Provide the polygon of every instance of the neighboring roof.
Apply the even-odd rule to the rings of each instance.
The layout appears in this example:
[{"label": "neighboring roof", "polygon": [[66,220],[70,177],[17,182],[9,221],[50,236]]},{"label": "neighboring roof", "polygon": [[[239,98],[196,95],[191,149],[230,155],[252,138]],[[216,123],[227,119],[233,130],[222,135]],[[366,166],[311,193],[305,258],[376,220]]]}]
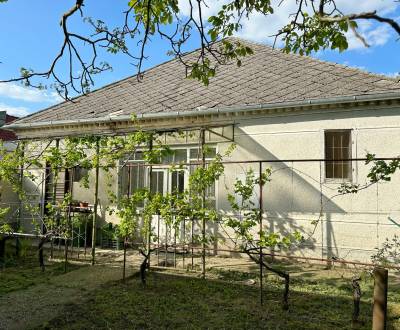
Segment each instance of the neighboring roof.
[{"label": "neighboring roof", "polygon": [[[12,123],[13,122],[19,118],[17,117],[6,114],[5,110],[4,112],[0,112],[0,127],[6,124]],[[16,135],[12,132],[7,130],[0,129],[0,140],[7,141],[12,141],[17,139]]]},{"label": "neighboring roof", "polygon": [[[72,102],[65,102],[18,120],[18,124],[68,120],[93,119],[112,115],[151,114],[165,112],[180,112],[207,109],[318,99],[328,99],[344,96],[356,96],[400,92],[400,82],[384,76],[366,73],[360,70],[333,63],[324,62],[310,57],[284,53],[268,46],[242,40],[242,43],[246,43],[254,50],[254,54],[243,59],[241,67],[237,67],[235,64],[219,66],[216,76],[210,80],[209,86],[205,86],[199,81],[186,78],[184,65],[175,59],[156,66],[146,71],[143,79],[140,83],[135,76],[124,79],[77,98]],[[194,56],[197,50],[184,56]]]}]

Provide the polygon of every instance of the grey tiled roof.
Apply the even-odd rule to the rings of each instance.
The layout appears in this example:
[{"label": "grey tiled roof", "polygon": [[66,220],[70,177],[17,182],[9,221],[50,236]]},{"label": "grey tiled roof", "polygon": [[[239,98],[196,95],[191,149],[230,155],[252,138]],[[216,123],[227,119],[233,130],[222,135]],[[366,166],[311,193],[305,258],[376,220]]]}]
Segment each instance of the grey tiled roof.
[{"label": "grey tiled roof", "polygon": [[234,64],[219,66],[216,77],[210,79],[210,84],[206,87],[196,80],[185,78],[185,67],[177,60],[172,60],[154,67],[146,71],[143,79],[140,83],[135,76],[122,80],[94,91],[71,102],[64,102],[19,120],[18,123],[28,123],[48,121],[97,118],[116,113],[121,115],[168,112],[180,112],[206,108],[237,106],[330,98],[345,96],[400,92],[400,83],[387,77],[367,73],[360,70],[333,63],[323,62],[310,57],[284,53],[267,46],[240,40],[254,49],[254,54],[243,59],[241,68]]}]

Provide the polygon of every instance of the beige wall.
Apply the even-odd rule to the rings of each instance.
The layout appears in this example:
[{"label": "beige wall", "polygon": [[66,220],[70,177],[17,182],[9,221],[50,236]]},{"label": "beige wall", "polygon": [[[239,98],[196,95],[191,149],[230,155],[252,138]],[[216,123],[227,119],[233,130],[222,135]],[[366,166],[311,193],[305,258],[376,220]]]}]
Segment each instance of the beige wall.
[{"label": "beige wall", "polygon": [[[400,229],[388,220],[389,215],[396,216],[396,211],[400,210],[400,173],[396,174],[391,182],[375,185],[354,195],[339,196],[329,200],[336,194],[340,183],[330,183],[324,181],[324,166],[318,162],[306,163],[278,162],[263,165],[271,166],[274,172],[271,182],[265,186],[263,207],[266,211],[266,226],[272,231],[289,232],[295,229],[302,231],[307,240],[308,247],[294,252],[309,256],[325,258],[335,256],[343,259],[368,261],[375,248],[380,246],[385,239],[400,233]],[[295,116],[280,116],[248,119],[240,121],[235,130],[235,141],[238,147],[232,156],[233,160],[247,160],[266,159],[270,160],[289,159],[324,159],[324,130],[333,129],[351,129],[353,142],[352,147],[352,158],[364,158],[367,152],[374,153],[379,157],[397,157],[400,153],[400,122],[399,109],[320,113]],[[235,177],[242,175],[244,169],[237,165],[229,165],[219,185],[219,207],[226,210],[225,185],[231,186]],[[353,183],[364,185],[370,168],[362,162],[353,162]],[[310,236],[314,229],[311,221],[319,218],[321,207],[321,198],[323,217],[315,229],[315,233]],[[258,172],[258,165],[254,165],[254,169]]]},{"label": "beige wall", "polygon": [[[7,215],[5,220],[10,223],[15,222],[15,213],[18,208],[19,203],[17,195],[14,192],[12,188],[7,182],[1,181],[0,182],[0,207],[3,208],[10,208],[10,210]],[[16,144],[11,142],[4,142],[4,147],[8,150],[14,150],[16,146]]]},{"label": "beige wall", "polygon": [[[337,193],[338,183],[324,182],[324,166],[318,162],[296,163],[287,161],[262,165],[273,167],[272,181],[264,188],[265,225],[272,231],[287,233],[300,230],[307,239],[304,246],[289,253],[315,257],[336,257],[348,260],[357,260],[368,261],[375,248],[381,245],[384,240],[391,237],[400,230],[388,220],[388,216],[400,210],[399,192],[400,186],[400,174],[396,174],[392,182],[375,185],[355,195],[340,196],[330,200]],[[380,157],[394,157],[400,155],[400,108],[389,109],[344,110],[336,111],[328,110],[311,113],[272,115],[248,118],[238,118],[235,124],[235,140],[237,147],[229,160],[248,160],[319,159],[324,158],[324,129],[352,129],[352,157],[365,157],[367,151],[376,154]],[[226,200],[226,186],[231,190],[235,177],[243,177],[244,169],[251,165],[227,165],[224,176],[220,179],[217,188],[219,209],[228,211],[229,207]],[[106,211],[108,203],[105,175],[101,170],[99,196],[100,203],[99,214],[103,221],[119,222],[115,216],[110,217]],[[366,184],[369,167],[362,162],[353,162],[353,183]],[[73,185],[74,199],[87,201],[93,205],[94,187],[92,183],[90,190],[83,189],[78,182]],[[232,142],[217,142],[218,150],[222,153]],[[319,218],[322,200],[322,217],[315,229],[311,222]],[[223,231],[210,224],[210,231],[223,235]],[[114,184],[112,188],[117,193],[117,173],[114,172]],[[172,141],[181,145],[188,141]],[[164,236],[163,225],[159,232]],[[258,165],[253,165],[254,169],[258,172]],[[156,218],[152,226],[157,227]],[[94,173],[90,175],[93,183]]]}]

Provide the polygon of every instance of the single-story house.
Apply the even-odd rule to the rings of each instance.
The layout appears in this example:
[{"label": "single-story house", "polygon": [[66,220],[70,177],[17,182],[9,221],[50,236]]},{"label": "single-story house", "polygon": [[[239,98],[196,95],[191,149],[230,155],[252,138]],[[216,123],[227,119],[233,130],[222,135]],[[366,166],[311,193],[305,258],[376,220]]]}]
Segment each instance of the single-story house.
[{"label": "single-story house", "polygon": [[[272,231],[280,232],[301,231],[307,239],[303,247],[292,253],[315,258],[338,258],[368,261],[375,248],[400,230],[393,222],[400,207],[399,199],[400,175],[395,175],[391,182],[376,184],[356,194],[337,196],[339,186],[344,182],[366,184],[369,167],[359,160],[369,152],[381,157],[397,157],[400,152],[400,84],[397,80],[305,56],[284,53],[265,45],[242,40],[254,50],[254,54],[243,59],[241,66],[221,65],[207,87],[185,76],[185,68],[176,58],[145,71],[142,82],[133,76],[100,88],[71,102],[62,103],[20,119],[8,126],[21,139],[60,138],[68,136],[88,134],[123,134],[136,129],[131,119],[133,113],[143,129],[166,130],[179,128],[189,130],[206,129],[206,142],[213,152],[224,152],[234,141],[236,148],[226,166],[225,174],[207,195],[218,210],[228,210],[227,192],[233,185],[235,178],[243,178],[245,169],[251,167],[258,173],[259,165],[248,161],[263,160],[262,167],[272,166],[272,181],[266,185],[263,195],[263,206],[266,226]],[[153,168],[157,192],[171,191],[172,186],[186,187],[189,168],[178,175],[168,170],[168,163]],[[197,158],[198,136],[195,132],[169,142],[176,151],[174,160],[187,162]],[[129,177],[122,170],[116,178],[115,189],[119,194],[146,185],[147,170],[144,166]],[[105,188],[101,188],[99,198],[99,216],[106,222],[118,222],[105,211],[108,201]],[[93,202],[93,188],[85,190],[75,181],[72,186],[74,198]],[[140,154],[131,155],[131,163],[142,162]],[[45,193],[46,188],[37,190]]]}]

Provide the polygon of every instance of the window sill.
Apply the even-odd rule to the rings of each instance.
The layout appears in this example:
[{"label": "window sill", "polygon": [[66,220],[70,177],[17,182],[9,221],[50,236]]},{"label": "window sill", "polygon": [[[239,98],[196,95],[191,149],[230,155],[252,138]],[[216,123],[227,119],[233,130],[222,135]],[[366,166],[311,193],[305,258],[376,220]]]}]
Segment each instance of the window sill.
[{"label": "window sill", "polygon": [[353,184],[353,180],[352,178],[346,179],[338,179],[340,178],[335,179],[325,178],[323,182],[325,184],[330,184],[334,185],[347,183],[352,184]]}]

